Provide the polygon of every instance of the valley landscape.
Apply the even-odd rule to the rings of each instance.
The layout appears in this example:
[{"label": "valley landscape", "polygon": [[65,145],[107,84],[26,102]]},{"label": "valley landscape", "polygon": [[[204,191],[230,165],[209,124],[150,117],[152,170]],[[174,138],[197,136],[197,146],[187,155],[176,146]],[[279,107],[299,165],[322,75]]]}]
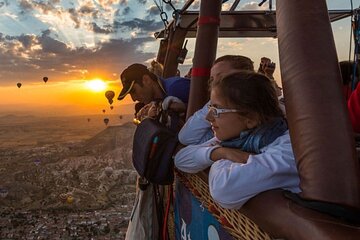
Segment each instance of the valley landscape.
[{"label": "valley landscape", "polygon": [[108,125],[103,124],[104,115],[58,117],[43,117],[28,115],[0,115],[0,239],[124,239],[127,225],[135,196],[135,189],[136,173],[133,169],[131,161],[132,149],[132,137],[136,126],[132,122],[132,115],[119,116],[114,114],[105,116],[110,120]]}]

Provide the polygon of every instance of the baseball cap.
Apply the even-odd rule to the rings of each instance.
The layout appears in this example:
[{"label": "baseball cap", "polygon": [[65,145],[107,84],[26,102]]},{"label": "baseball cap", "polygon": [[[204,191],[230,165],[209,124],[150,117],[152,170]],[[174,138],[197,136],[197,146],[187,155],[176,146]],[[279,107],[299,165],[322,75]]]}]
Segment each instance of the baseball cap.
[{"label": "baseball cap", "polygon": [[148,74],[149,74],[149,70],[148,69],[145,65],[137,63],[136,63],[129,66],[121,73],[120,77],[123,87],[123,88],[118,97],[118,100],[122,100],[129,93],[133,87],[134,83],[142,80],[143,75]]}]

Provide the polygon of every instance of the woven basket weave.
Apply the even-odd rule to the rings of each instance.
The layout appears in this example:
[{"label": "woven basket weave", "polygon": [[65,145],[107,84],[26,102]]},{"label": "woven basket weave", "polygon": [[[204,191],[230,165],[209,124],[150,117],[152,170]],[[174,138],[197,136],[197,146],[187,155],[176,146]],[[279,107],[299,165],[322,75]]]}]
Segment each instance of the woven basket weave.
[{"label": "woven basket weave", "polygon": [[269,240],[272,238],[262,230],[253,222],[248,218],[242,214],[238,210],[234,210],[226,209],[221,207],[214,201],[210,195],[209,191],[209,187],[207,183],[196,174],[190,174],[182,172],[176,170],[175,172],[177,177],[192,193],[209,211],[222,225],[234,239],[245,240]]}]

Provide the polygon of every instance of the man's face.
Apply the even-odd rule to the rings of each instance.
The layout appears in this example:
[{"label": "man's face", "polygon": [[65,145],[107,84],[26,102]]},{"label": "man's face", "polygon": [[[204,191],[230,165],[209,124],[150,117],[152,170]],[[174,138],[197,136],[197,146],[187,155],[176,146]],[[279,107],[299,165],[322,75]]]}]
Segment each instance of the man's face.
[{"label": "man's face", "polygon": [[133,87],[130,92],[131,97],[134,102],[137,101],[141,103],[147,104],[151,102],[151,100],[149,97],[149,93],[148,89],[144,86],[140,86],[140,84],[136,83],[133,86]]},{"label": "man's face", "polygon": [[148,83],[148,81],[144,81],[144,78],[142,82],[143,84],[143,86],[142,86],[138,83],[135,82],[130,92],[128,93],[130,94],[132,99],[134,102],[137,101],[141,103],[147,104],[153,101],[153,92],[151,87]]}]

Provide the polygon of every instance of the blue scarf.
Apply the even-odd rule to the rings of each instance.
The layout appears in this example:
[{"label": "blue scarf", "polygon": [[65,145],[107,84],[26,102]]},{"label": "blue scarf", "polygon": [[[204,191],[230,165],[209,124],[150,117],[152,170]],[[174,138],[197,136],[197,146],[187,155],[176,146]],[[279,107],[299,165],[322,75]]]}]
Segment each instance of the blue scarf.
[{"label": "blue scarf", "polygon": [[288,128],[286,120],[283,118],[276,118],[274,120],[249,130],[243,131],[240,133],[240,137],[234,139],[223,141],[219,144],[224,147],[234,148],[238,148],[245,152],[256,153],[260,153],[260,149],[270,144],[277,138],[282,135]]}]

